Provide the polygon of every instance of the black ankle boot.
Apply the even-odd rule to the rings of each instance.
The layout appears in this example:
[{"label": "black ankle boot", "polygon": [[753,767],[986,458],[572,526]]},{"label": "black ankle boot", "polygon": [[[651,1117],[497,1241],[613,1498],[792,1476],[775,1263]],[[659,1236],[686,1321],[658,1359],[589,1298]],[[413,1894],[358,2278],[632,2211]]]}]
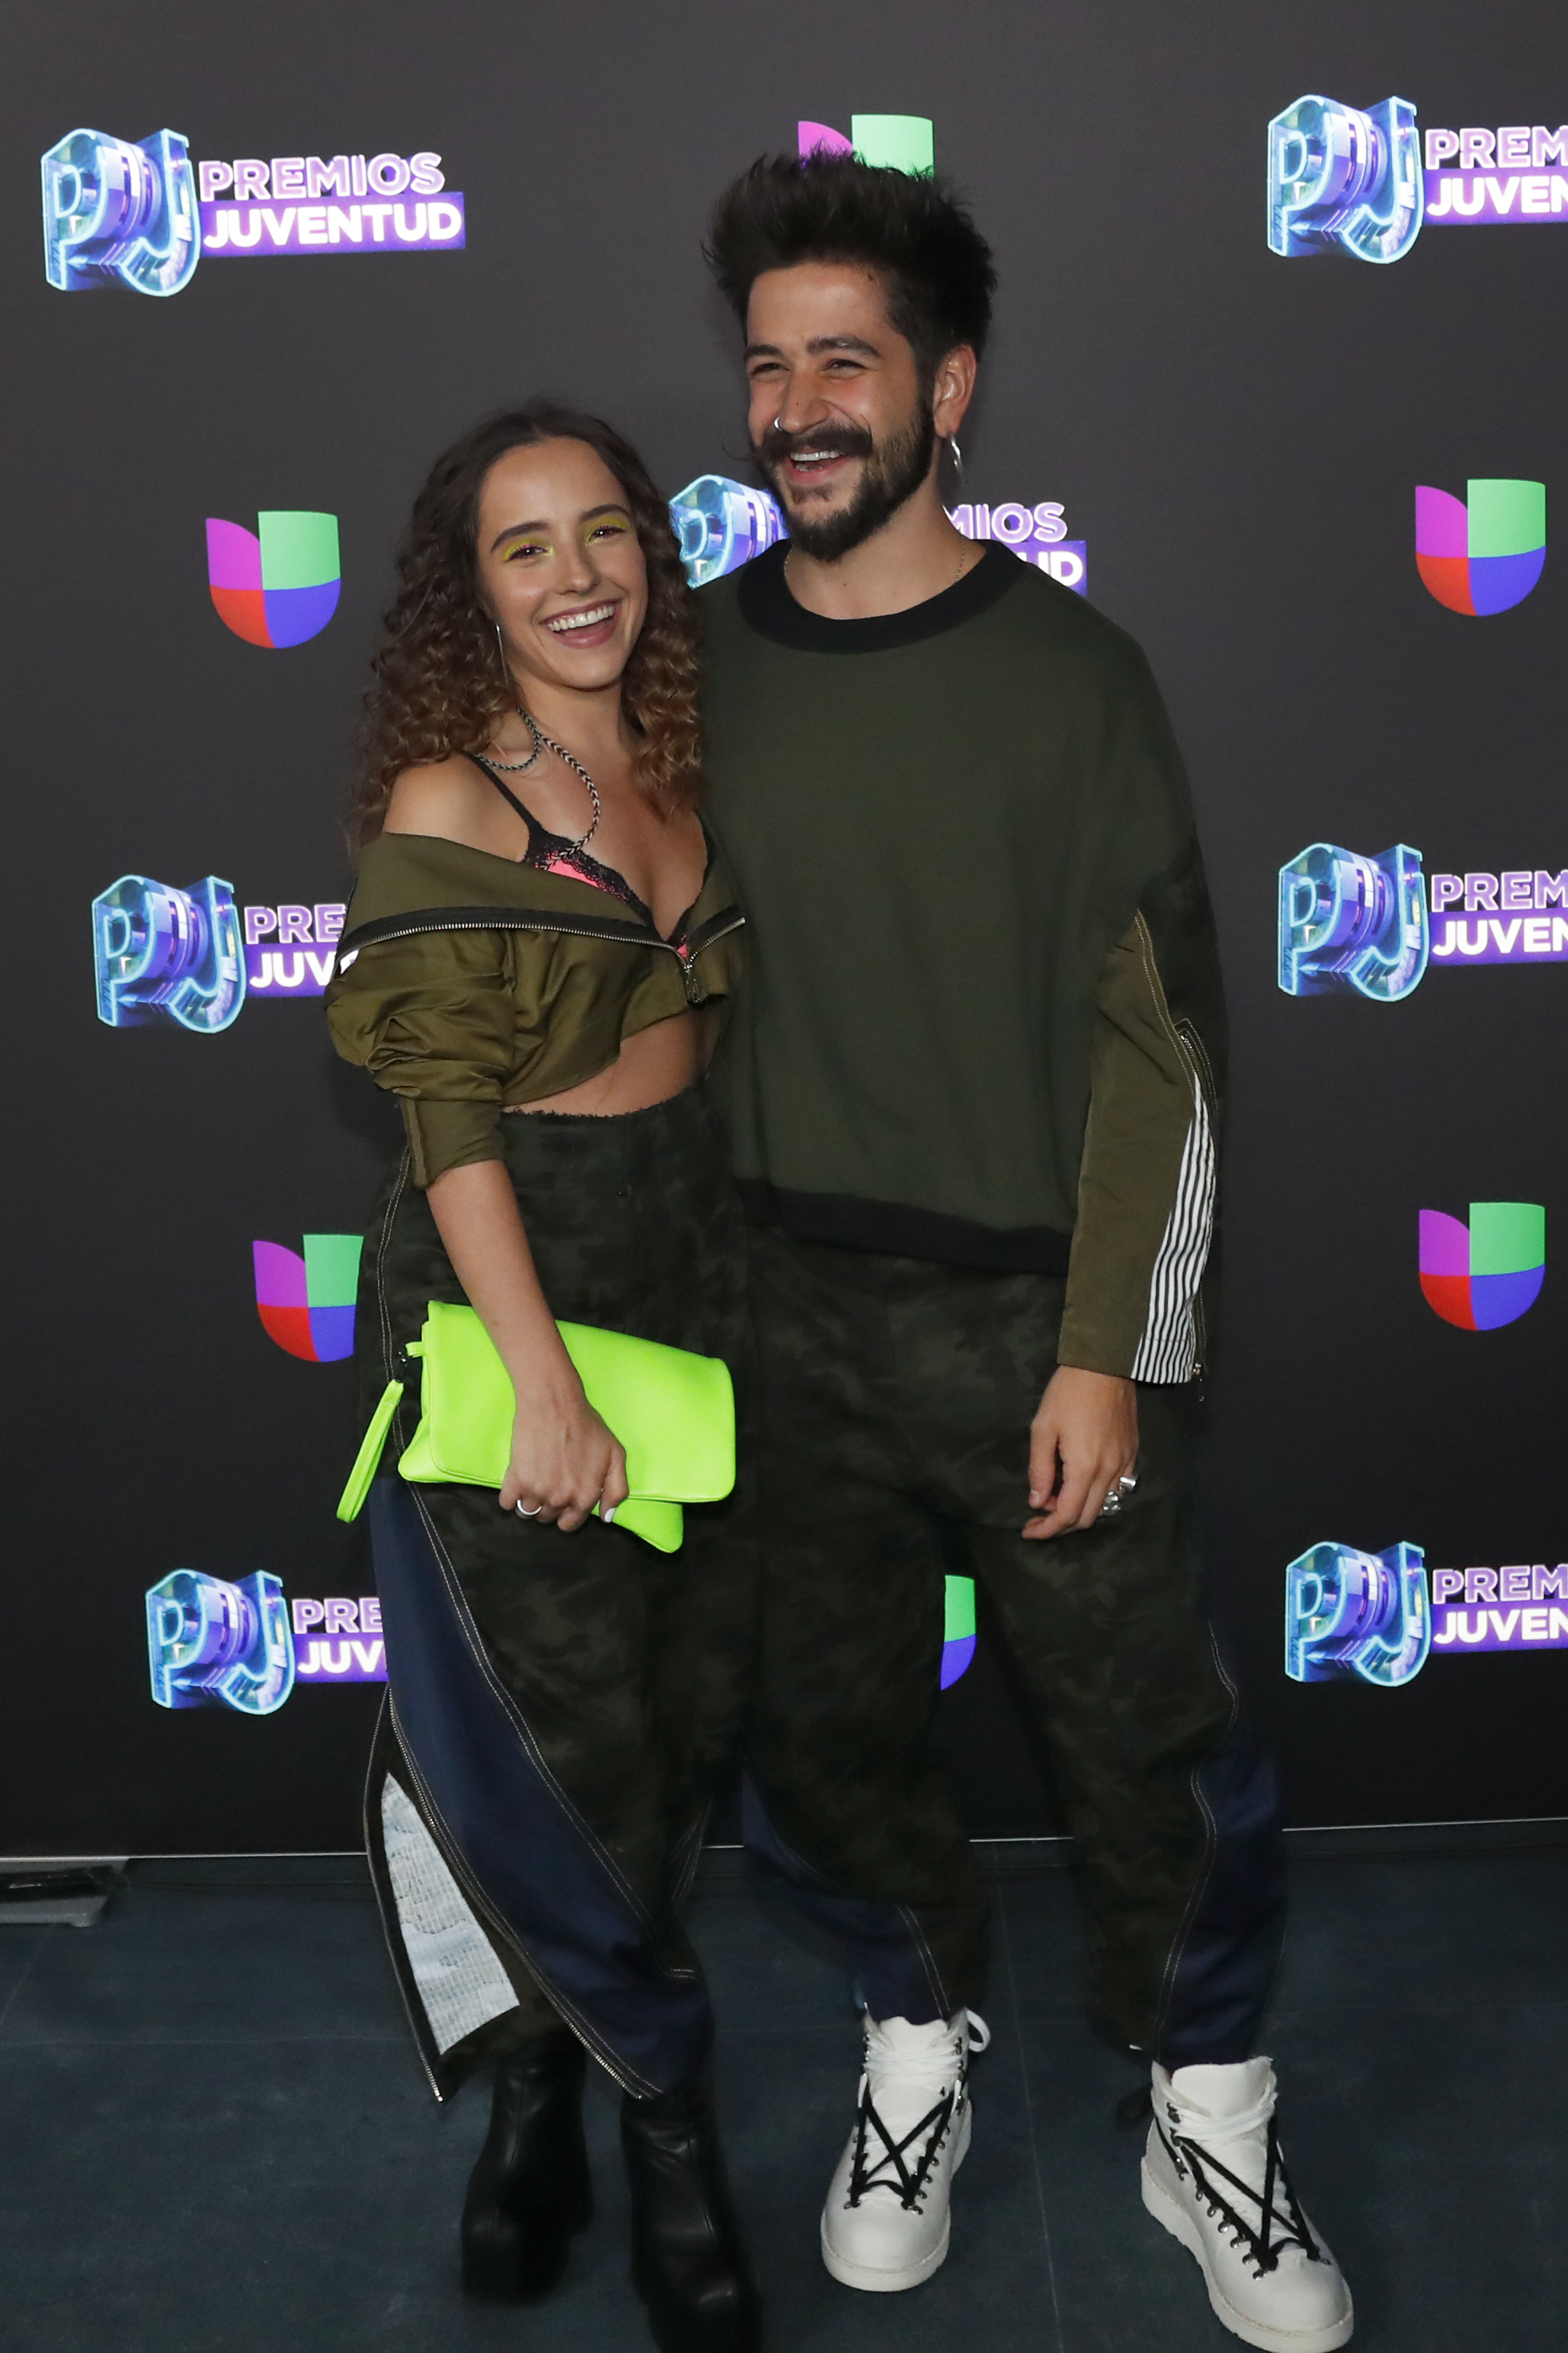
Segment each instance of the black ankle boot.
[{"label": "black ankle boot", "polygon": [[542,2035],[504,2054],[497,2065],[490,2128],[470,2179],[461,2221],[462,2282],[465,2294],[480,2300],[513,2303],[532,2301],[547,2294],[560,2280],[567,2262],[569,2235],[586,2227],[592,2214],[592,2194],[581,2116],[585,2055],[575,2036],[563,2028]]},{"label": "black ankle boot", "polygon": [[661,2353],[760,2353],[761,2318],[756,2286],[734,2214],[719,2144],[710,2077],[705,2074],[673,2092],[647,2099],[624,2099],[621,2127],[633,2200],[633,2285],[648,2307],[651,2329]]}]

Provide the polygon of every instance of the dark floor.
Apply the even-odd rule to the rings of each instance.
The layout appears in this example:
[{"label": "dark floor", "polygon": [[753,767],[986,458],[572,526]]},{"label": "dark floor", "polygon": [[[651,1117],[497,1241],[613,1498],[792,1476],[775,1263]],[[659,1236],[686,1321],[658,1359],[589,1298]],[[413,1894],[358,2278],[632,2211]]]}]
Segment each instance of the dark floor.
[{"label": "dark floor", "polygon": [[[48,2353],[456,2353],[467,2348],[634,2353],[647,2341],[625,2280],[625,2213],[607,2093],[589,2102],[601,2211],[557,2296],[531,2313],[465,2307],[453,2285],[455,2219],[485,2110],[479,2087],[437,2109],[404,2039],[363,1885],[348,1863],[266,1865],[295,1884],[190,1883],[191,1867],[143,1865],[98,1928],[0,1926],[0,2344]],[[1568,2340],[1568,1852],[1463,1859],[1318,1860],[1296,1864],[1292,1937],[1268,2039],[1285,2083],[1285,2143],[1310,2208],[1352,2275],[1365,2347],[1384,2353],[1556,2353]],[[1111,2122],[1130,2070],[1089,2038],[1075,2008],[1076,1945],[1069,1880],[1047,1873],[1001,1883],[990,2053],[977,2071],[975,2144],[960,2182],[950,2263],[923,2289],[897,2298],[859,2295],[830,2281],[816,2257],[816,2213],[854,2094],[857,2039],[837,1973],[739,1881],[710,1888],[696,1910],[723,2029],[723,2096],[739,2196],[754,2240],[771,2315],[771,2352],[1186,2353],[1234,2344],[1210,2317],[1194,2264],[1140,2210],[1137,2134]]]}]

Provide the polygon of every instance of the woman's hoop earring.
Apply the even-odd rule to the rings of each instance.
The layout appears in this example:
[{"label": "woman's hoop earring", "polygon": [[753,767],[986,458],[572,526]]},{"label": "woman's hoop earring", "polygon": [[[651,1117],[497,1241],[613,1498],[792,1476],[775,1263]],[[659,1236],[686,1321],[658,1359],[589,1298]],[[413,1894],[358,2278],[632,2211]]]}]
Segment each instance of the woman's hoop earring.
[{"label": "woman's hoop earring", "polygon": [[500,625],[498,619],[493,623],[498,641],[498,649],[503,674],[510,686],[511,682],[511,676]]}]

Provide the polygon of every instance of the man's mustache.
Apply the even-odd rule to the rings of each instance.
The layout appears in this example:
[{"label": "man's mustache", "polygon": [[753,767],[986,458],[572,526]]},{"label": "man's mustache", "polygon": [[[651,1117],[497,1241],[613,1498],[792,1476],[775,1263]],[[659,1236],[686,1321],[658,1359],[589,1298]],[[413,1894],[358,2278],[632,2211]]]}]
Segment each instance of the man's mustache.
[{"label": "man's mustache", "polygon": [[797,449],[839,457],[870,457],[876,446],[869,429],[843,423],[833,423],[791,434],[772,424],[754,446],[755,455],[766,465],[780,465]]}]

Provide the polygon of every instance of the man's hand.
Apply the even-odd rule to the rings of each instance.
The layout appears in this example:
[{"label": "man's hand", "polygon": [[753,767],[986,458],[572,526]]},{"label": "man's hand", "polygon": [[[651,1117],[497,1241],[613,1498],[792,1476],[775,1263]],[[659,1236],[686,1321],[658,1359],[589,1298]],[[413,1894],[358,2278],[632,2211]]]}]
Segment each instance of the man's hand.
[{"label": "man's hand", "polygon": [[1069,1366],[1059,1366],[1048,1384],[1031,1428],[1028,1500],[1034,1513],[1022,1530],[1026,1539],[1048,1538],[1092,1525],[1106,1495],[1120,1477],[1132,1475],[1139,1450],[1136,1393],[1132,1380]]}]

